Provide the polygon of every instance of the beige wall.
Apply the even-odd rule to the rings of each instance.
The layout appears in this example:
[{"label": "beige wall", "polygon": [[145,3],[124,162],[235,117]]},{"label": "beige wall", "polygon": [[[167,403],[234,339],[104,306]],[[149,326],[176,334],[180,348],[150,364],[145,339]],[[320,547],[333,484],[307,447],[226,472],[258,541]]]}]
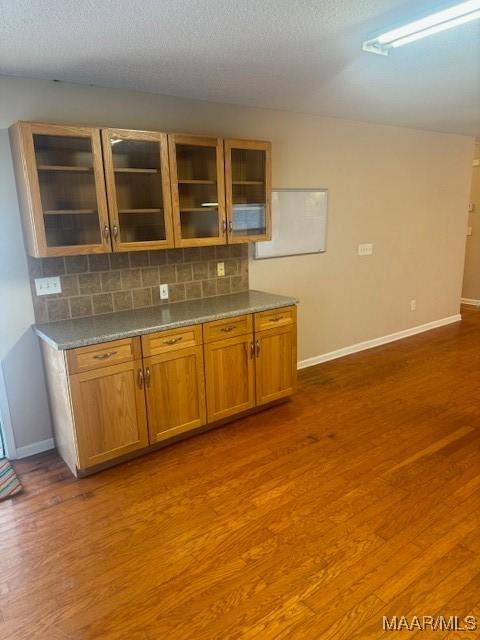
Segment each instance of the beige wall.
[{"label": "beige wall", "polygon": [[[0,77],[0,131],[19,119],[54,121],[271,139],[273,143],[273,181],[275,187],[329,187],[328,249],[325,254],[276,259],[251,263],[250,287],[298,296],[301,301],[299,312],[299,359],[303,360],[362,341],[458,313],[463,269],[466,223],[473,141],[466,137],[268,110],[245,108],[99,88]],[[21,353],[16,370],[13,355],[33,319],[28,282],[5,131],[1,131],[0,164],[7,174],[0,184],[0,207],[3,219],[7,218],[7,255],[0,253],[2,300],[9,299],[0,336],[2,357],[14,368],[6,377],[11,406],[28,404],[13,421],[19,447],[48,436],[47,418],[35,403],[44,392],[43,381],[38,373],[38,355],[33,339]],[[35,372],[31,384],[37,389],[32,401],[26,399],[17,368]],[[358,242],[374,242],[374,256],[364,259],[355,255]],[[417,312],[410,312],[410,299],[417,299]]]},{"label": "beige wall", "polygon": [[[472,173],[470,201],[474,206],[474,211],[469,214],[469,221],[468,223],[471,228],[471,235],[467,237],[463,289],[462,296],[465,298],[475,300],[480,302],[480,165],[472,167]],[[474,158],[480,162],[480,143],[475,144]]]}]

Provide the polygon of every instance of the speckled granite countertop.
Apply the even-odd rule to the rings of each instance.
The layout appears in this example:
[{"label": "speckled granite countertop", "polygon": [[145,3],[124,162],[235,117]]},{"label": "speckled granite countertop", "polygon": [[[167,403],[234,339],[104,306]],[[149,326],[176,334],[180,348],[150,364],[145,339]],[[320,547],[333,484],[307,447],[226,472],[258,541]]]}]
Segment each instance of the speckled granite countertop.
[{"label": "speckled granite countertop", "polygon": [[88,345],[200,323],[297,304],[298,299],[252,290],[243,292],[183,302],[173,303],[135,310],[119,312],[95,316],[34,325],[34,330],[39,337],[59,350],[75,348]]}]

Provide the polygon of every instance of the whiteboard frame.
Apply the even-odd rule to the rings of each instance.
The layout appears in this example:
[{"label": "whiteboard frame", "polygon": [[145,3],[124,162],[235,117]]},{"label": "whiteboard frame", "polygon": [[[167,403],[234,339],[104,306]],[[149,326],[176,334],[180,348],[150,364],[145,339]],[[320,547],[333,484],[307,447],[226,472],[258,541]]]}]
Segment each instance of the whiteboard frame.
[{"label": "whiteboard frame", "polygon": [[325,235],[325,248],[317,251],[307,251],[299,253],[288,253],[271,256],[258,256],[258,246],[259,242],[255,242],[254,245],[253,258],[256,260],[263,260],[306,255],[312,255],[324,253],[327,251],[328,241],[327,243],[328,238],[329,204],[329,190],[325,187],[302,187],[298,188],[272,188],[272,192],[325,192],[326,208]]}]

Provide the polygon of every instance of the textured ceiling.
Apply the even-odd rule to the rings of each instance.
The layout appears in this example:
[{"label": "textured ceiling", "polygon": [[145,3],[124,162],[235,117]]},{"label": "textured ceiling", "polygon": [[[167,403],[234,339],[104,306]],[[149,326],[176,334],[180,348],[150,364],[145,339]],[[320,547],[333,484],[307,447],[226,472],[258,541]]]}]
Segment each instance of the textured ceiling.
[{"label": "textured ceiling", "polygon": [[480,20],[393,51],[386,57],[365,53],[360,49],[363,40],[455,1],[359,0],[0,0],[0,74],[52,79],[253,106],[305,112],[467,134],[480,135]]}]

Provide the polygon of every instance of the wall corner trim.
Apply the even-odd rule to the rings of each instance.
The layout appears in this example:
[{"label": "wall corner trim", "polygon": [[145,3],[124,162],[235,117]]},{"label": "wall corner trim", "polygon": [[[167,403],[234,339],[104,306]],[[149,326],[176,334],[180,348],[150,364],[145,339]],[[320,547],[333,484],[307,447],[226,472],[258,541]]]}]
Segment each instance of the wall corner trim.
[{"label": "wall corner trim", "polygon": [[338,349],[330,352],[309,358],[298,362],[297,368],[302,369],[362,351],[402,339],[456,322],[461,321],[461,314],[455,314],[455,315],[443,318],[384,336],[376,338]]},{"label": "wall corner trim", "polygon": [[54,438],[50,438],[45,440],[41,441],[34,442],[28,445],[21,447],[17,447],[16,452],[15,458],[18,459],[27,457],[50,450],[55,448]]},{"label": "wall corner trim", "polygon": [[461,304],[480,307],[480,300],[476,299],[466,298],[461,298]]}]

